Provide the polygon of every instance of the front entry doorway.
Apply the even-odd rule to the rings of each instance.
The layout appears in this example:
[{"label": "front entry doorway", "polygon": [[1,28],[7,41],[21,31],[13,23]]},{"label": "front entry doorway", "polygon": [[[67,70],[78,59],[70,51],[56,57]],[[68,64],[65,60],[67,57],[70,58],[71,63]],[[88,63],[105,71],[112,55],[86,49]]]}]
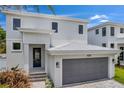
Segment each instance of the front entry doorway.
[{"label": "front entry doorway", "polygon": [[38,72],[44,72],[45,70],[45,45],[43,44],[30,44],[29,49],[29,72],[32,73],[38,73],[36,72],[40,73]]}]

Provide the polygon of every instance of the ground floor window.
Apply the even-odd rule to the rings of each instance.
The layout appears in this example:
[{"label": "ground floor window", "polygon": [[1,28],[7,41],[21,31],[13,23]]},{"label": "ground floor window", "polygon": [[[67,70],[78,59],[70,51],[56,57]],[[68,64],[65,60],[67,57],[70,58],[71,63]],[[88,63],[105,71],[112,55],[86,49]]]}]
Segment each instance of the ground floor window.
[{"label": "ground floor window", "polygon": [[21,44],[19,43],[13,43],[13,50],[20,50],[21,48]]},{"label": "ground floor window", "polygon": [[12,51],[21,51],[22,49],[22,47],[21,42],[12,42]]},{"label": "ground floor window", "polygon": [[111,48],[114,48],[114,43],[112,43],[110,44]]},{"label": "ground floor window", "polygon": [[102,43],[102,46],[105,47],[106,47],[106,43]]},{"label": "ground floor window", "polygon": [[121,51],[119,59],[122,61],[124,60],[124,50],[123,52],[124,48],[124,47],[120,47],[120,50],[122,50],[122,53]]}]

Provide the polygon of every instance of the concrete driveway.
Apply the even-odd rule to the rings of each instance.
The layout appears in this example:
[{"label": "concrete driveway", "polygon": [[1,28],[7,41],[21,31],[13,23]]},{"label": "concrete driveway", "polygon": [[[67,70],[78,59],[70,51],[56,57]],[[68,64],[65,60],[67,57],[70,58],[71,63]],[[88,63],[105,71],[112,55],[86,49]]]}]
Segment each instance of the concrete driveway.
[{"label": "concrete driveway", "polygon": [[114,80],[101,80],[99,81],[92,82],[86,83],[84,83],[80,84],[82,83],[78,84],[75,84],[66,86],[66,88],[124,88],[124,85]]}]

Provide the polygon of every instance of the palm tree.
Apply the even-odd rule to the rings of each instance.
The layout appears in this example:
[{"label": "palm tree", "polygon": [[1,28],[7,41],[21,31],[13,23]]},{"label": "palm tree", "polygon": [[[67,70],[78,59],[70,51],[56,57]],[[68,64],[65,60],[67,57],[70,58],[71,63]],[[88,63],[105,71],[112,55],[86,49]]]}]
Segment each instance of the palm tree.
[{"label": "palm tree", "polygon": [[[2,10],[13,9],[13,8],[20,11],[25,10],[29,9],[28,8],[28,5],[2,5],[0,6],[0,10]],[[40,6],[38,5],[33,5],[32,7],[37,11],[35,12],[40,12]],[[53,6],[49,5],[47,5],[47,7],[55,16],[55,10],[54,12]]]}]

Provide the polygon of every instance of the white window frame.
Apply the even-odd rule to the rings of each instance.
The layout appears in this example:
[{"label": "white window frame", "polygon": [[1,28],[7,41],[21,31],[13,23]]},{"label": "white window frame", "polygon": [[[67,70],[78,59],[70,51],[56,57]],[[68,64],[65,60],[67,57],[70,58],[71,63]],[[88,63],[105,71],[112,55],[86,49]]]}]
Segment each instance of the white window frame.
[{"label": "white window frame", "polygon": [[[11,44],[11,51],[14,52],[22,52],[22,42],[20,41],[12,41]],[[13,44],[16,43],[20,43],[20,49],[18,50],[14,50],[13,48]]]},{"label": "white window frame", "polygon": [[99,29],[95,29],[95,35],[98,35],[99,33]]},{"label": "white window frame", "polygon": [[[107,47],[107,44],[106,43],[102,43],[102,47]],[[103,46],[104,45],[106,46]]]},{"label": "white window frame", "polygon": [[[122,26],[120,29],[120,34],[123,34],[124,34],[124,28]],[[121,33],[121,29],[123,29],[123,32]]]},{"label": "white window frame", "polygon": [[14,16],[16,17],[11,17],[11,24],[12,22],[11,29],[13,31],[17,31],[19,30],[14,30],[13,27],[13,19],[20,19],[20,23],[21,27],[20,28],[22,27],[22,21],[21,17]]},{"label": "white window frame", "polygon": [[[114,43],[111,43],[110,44],[110,48],[113,48],[115,48],[115,44]],[[112,46],[112,44],[113,44],[113,47]]]}]

